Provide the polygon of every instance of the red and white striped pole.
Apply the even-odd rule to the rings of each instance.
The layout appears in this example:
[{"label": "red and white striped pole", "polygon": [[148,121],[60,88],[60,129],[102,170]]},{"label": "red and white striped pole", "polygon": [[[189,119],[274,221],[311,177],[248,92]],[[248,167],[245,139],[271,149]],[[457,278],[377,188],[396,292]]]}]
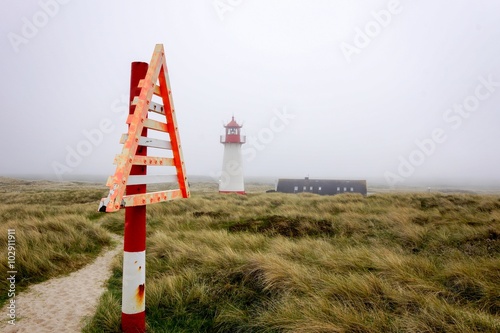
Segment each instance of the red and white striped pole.
[{"label": "red and white striped pole", "polygon": [[[124,243],[123,272],[122,299],[122,330],[126,333],[142,333],[146,331],[145,324],[145,260],[146,238],[146,205],[141,206],[125,207]],[[135,109],[131,102],[135,96],[139,96],[141,88],[138,88],[139,81],[145,78],[148,68],[148,63],[140,62],[133,62],[131,66],[131,74],[130,97],[129,114],[133,114]],[[146,185],[130,185],[126,187],[126,195],[141,194],[146,192]],[[146,175],[147,167],[140,165],[133,165],[131,169],[130,175]],[[139,146],[136,155],[147,156],[147,147]],[[147,137],[147,129],[144,128],[141,135]]]}]

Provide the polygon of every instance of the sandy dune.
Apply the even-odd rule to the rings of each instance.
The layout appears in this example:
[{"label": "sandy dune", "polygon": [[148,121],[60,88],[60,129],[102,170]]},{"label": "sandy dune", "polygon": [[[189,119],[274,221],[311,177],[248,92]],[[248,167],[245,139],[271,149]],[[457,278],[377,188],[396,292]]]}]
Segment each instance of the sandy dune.
[{"label": "sandy dune", "polygon": [[[69,333],[74,332],[80,332],[83,325],[82,320],[85,316],[91,316],[94,312],[99,298],[105,289],[104,284],[111,274],[110,265],[113,258],[123,248],[121,244],[115,248],[106,252],[97,258],[94,262],[67,276],[51,279],[47,281],[33,286],[16,296],[16,326],[7,323],[6,319],[2,320],[0,331],[5,333],[24,332],[28,333],[59,332]],[[4,306],[2,313],[7,315],[8,310]]]}]

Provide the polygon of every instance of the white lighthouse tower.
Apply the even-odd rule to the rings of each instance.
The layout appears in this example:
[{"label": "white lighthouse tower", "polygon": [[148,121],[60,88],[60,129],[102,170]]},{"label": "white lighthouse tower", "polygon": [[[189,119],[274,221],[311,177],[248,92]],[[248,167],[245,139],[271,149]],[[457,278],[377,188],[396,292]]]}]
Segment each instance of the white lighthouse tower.
[{"label": "white lighthouse tower", "polygon": [[235,121],[233,116],[231,121],[225,126],[225,135],[221,136],[220,141],[224,146],[224,151],[222,171],[221,178],[219,184],[219,193],[234,193],[245,194],[244,186],[243,171],[241,147],[245,142],[245,136],[241,136],[241,126]]}]

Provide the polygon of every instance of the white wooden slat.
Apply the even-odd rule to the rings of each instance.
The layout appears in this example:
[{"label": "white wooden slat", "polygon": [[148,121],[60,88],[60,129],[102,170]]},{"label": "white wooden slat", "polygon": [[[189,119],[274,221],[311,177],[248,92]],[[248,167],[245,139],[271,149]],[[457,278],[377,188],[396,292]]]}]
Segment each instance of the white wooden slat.
[{"label": "white wooden slat", "polygon": [[[139,139],[138,144],[141,146],[171,150],[172,150],[171,142],[169,141],[159,139],[144,137],[140,136]],[[128,138],[128,134],[123,134],[120,140],[120,144],[124,144]]]},{"label": "white wooden slat", "polygon": [[[165,115],[164,106],[158,103],[151,101],[150,101],[148,106],[148,110],[159,114]],[[133,105],[137,105],[139,102],[139,96],[135,96],[131,104]]]},{"label": "white wooden slat", "polygon": [[[134,156],[132,160],[132,164],[135,165],[157,166],[174,166],[174,159],[172,158],[165,157],[143,156]],[[120,155],[116,155],[113,164],[117,165],[119,160],[123,157]]]},{"label": "white wooden slat", "polygon": [[[144,121],[144,127],[155,130],[163,132],[168,132],[167,124],[163,122],[152,119],[146,118]],[[131,123],[133,119],[133,115],[129,115],[126,121],[127,124],[131,124]]]},{"label": "white wooden slat", "polygon": [[114,178],[113,176],[109,176],[106,183],[106,186],[109,187],[113,185],[113,178]]},{"label": "white wooden slat", "polygon": [[130,175],[127,180],[126,184],[129,185],[154,184],[163,183],[171,183],[179,181],[176,175]]},{"label": "white wooden slat", "polygon": [[132,163],[134,165],[138,165],[159,166],[174,166],[174,159],[172,158],[162,157],[140,156],[135,156]]},{"label": "white wooden slat", "polygon": [[151,111],[160,114],[165,115],[165,113],[164,106],[158,103],[151,101],[149,105],[149,111]]},{"label": "white wooden slat", "polygon": [[167,124],[162,122],[157,121],[152,119],[146,119],[144,122],[144,126],[147,128],[163,132],[168,132]]},{"label": "white wooden slat", "polygon": [[[154,86],[154,90],[153,93],[158,96],[162,96],[161,95],[160,87],[159,86],[155,84]],[[143,79],[139,81],[138,87],[143,88],[144,84],[144,79]]]}]

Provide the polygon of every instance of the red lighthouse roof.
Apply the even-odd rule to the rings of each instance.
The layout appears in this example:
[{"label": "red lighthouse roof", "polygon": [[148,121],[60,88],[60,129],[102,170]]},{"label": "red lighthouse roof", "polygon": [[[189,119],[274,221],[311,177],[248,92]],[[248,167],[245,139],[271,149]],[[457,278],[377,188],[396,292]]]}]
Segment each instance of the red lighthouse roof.
[{"label": "red lighthouse roof", "polygon": [[223,127],[227,128],[229,127],[233,128],[237,127],[235,128],[239,128],[243,127],[240,125],[234,120],[234,116],[233,116],[231,121],[226,125]]},{"label": "red lighthouse roof", "polygon": [[224,144],[227,143],[237,143],[242,144],[246,142],[246,140],[245,136],[242,136],[240,132],[241,132],[241,128],[242,126],[237,123],[234,119],[234,115],[231,121],[226,125],[224,125],[225,131],[225,135],[220,137],[220,142]]}]

